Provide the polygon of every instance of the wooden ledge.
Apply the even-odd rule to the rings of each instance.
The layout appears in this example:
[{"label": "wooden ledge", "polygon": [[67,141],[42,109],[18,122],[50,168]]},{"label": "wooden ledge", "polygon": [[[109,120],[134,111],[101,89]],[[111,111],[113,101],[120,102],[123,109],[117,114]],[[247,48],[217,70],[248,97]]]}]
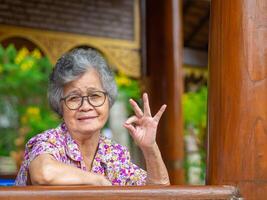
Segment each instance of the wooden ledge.
[{"label": "wooden ledge", "polygon": [[187,200],[233,200],[238,199],[239,195],[237,188],[230,186],[168,186],[164,187],[160,186],[140,186],[122,187],[112,186],[106,187],[84,186],[29,186],[25,187],[0,187],[0,200],[36,200],[34,199],[42,200],[56,200],[73,200],[71,199],[80,200],[112,200],[123,199],[127,200],[131,199],[146,200],[168,200],[172,199]]}]

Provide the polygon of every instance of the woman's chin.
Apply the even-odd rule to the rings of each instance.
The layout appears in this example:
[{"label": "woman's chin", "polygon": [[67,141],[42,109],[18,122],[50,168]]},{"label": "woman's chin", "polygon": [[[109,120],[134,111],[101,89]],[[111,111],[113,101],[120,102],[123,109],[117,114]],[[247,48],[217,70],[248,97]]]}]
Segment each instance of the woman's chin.
[{"label": "woman's chin", "polygon": [[87,134],[89,133],[100,132],[101,128],[101,127],[98,126],[97,123],[79,123],[78,127],[76,127],[80,130],[79,131]]}]

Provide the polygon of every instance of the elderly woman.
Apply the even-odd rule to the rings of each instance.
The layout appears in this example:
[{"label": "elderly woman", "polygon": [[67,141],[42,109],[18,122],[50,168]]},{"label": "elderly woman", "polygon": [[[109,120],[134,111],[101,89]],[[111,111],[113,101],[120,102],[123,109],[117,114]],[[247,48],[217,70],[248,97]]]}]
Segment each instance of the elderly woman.
[{"label": "elderly woman", "polygon": [[151,114],[147,93],[143,95],[143,102],[144,106],[143,110],[138,106],[136,102],[130,99],[130,103],[135,113],[135,115],[126,120],[123,126],[127,128],[136,143],[142,151],[145,159],[147,172],[137,166],[131,162],[129,152],[125,147],[113,142],[109,139],[101,135],[101,130],[104,126],[109,116],[109,111],[115,100],[117,93],[117,88],[112,74],[105,61],[101,55],[94,50],[77,49],[62,56],[58,61],[50,77],[48,93],[49,102],[53,110],[63,118],[63,122],[57,128],[48,130],[30,139],[26,145],[24,160],[21,167],[15,182],[16,185],[87,185],[135,185],[158,184],[169,185],[169,177],[156,142],[156,134],[159,121],[167,105],[163,105],[154,117]]}]

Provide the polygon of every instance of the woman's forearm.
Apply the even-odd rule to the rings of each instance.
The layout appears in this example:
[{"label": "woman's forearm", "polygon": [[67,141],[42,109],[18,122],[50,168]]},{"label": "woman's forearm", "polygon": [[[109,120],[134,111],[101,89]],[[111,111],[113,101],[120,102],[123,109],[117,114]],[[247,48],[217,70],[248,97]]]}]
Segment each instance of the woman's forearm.
[{"label": "woman's forearm", "polygon": [[37,157],[36,159],[32,161],[30,165],[29,170],[31,181],[33,185],[111,185],[111,183],[102,176],[94,173],[84,171],[80,169],[73,166],[62,163],[52,159],[54,158],[50,155],[46,154],[47,155],[42,155]]},{"label": "woman's forearm", "polygon": [[169,185],[170,183],[168,173],[165,165],[162,159],[162,157],[159,149],[157,144],[156,144],[151,147],[141,148],[145,159],[147,171],[147,184],[152,184]]}]

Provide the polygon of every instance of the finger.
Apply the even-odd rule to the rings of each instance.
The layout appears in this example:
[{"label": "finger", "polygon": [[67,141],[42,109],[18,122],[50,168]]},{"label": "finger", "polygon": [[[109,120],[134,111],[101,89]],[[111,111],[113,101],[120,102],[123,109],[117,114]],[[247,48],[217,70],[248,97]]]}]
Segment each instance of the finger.
[{"label": "finger", "polygon": [[147,93],[144,93],[143,96],[144,110],[144,115],[147,116],[151,116],[151,112],[149,104],[149,101]]},{"label": "finger", "polygon": [[141,118],[143,116],[143,112],[138,105],[134,100],[130,99],[129,101],[137,117]]},{"label": "finger", "polygon": [[95,178],[96,176],[96,185],[103,186],[111,186],[112,184],[107,178],[102,175],[92,173],[94,174],[92,174]]},{"label": "finger", "polygon": [[105,178],[103,178],[101,185],[104,186],[112,186],[112,183],[108,180]]},{"label": "finger", "polygon": [[132,116],[126,120],[125,123],[125,124],[129,124],[136,123],[138,121],[138,117],[136,116]]},{"label": "finger", "polygon": [[156,114],[154,117],[153,117],[156,122],[160,122],[159,121],[167,106],[165,103],[164,105],[162,105],[160,109]]},{"label": "finger", "polygon": [[136,131],[135,127],[131,124],[126,124],[126,122],[123,126],[127,129],[132,137],[134,137]]},{"label": "finger", "polygon": [[106,181],[106,182],[104,186],[112,186],[112,183],[110,181]]}]

